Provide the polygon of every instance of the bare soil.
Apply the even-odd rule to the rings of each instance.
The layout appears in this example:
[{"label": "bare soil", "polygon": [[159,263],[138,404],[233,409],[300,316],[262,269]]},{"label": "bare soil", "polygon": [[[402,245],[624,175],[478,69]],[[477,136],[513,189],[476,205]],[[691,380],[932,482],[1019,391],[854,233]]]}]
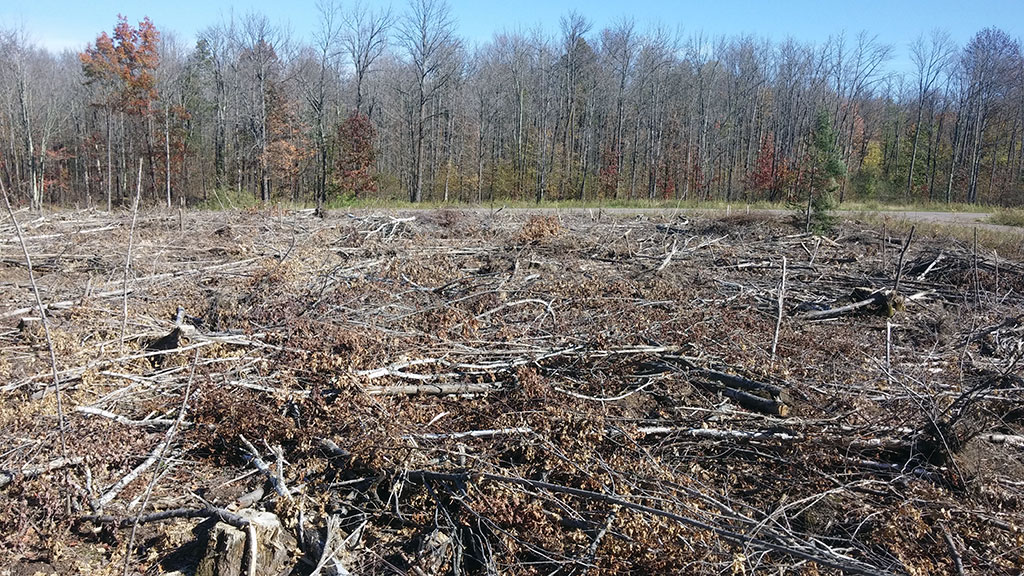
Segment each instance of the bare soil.
[{"label": "bare soil", "polygon": [[[1024,311],[1024,267],[1020,250],[973,245],[934,230],[914,235],[850,221],[829,238],[802,234],[782,219],[750,215],[440,210],[432,212],[362,212],[317,218],[308,212],[152,213],[115,215],[87,212],[16,214],[48,322],[43,326],[19,239],[10,218],[0,223],[0,574],[193,572],[211,511],[269,510],[302,542],[287,570],[308,575],[320,558],[316,541],[335,550],[334,573],[373,574],[744,574],[749,573],[1018,574],[1024,563]],[[872,305],[829,314],[866,296]]]}]

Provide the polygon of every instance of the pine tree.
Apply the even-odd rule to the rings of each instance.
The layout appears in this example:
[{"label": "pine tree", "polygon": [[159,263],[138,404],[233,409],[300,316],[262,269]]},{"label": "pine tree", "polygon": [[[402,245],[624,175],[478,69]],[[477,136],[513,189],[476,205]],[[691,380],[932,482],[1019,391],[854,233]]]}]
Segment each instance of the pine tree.
[{"label": "pine tree", "polygon": [[816,117],[814,130],[811,136],[809,155],[809,175],[807,183],[807,201],[805,215],[805,231],[828,232],[835,228],[835,216],[833,212],[838,205],[833,194],[838,187],[837,180],[845,175],[846,168],[836,147],[836,135],[826,111],[819,111]]}]

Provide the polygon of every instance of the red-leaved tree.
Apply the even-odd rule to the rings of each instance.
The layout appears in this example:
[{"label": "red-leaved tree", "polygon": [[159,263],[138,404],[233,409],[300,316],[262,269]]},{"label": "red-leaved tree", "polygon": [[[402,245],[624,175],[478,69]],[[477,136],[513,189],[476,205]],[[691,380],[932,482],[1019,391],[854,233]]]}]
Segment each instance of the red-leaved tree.
[{"label": "red-leaved tree", "polygon": [[789,178],[789,171],[784,161],[778,157],[775,147],[773,134],[769,133],[762,141],[754,171],[748,175],[748,185],[755,191],[767,196],[769,200],[774,201],[778,198],[779,194]]},{"label": "red-leaved tree", "polygon": [[355,112],[341,123],[338,129],[338,138],[340,151],[337,161],[337,174],[336,179],[339,189],[356,197],[367,192],[375,192],[377,188],[374,171],[375,156],[374,141],[376,133],[372,123],[366,115]]}]

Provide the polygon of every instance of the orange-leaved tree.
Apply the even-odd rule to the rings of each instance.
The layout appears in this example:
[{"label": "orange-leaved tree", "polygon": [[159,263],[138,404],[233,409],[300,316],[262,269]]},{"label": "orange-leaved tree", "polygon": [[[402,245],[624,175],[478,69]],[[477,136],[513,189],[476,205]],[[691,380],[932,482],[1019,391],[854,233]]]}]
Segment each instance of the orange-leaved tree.
[{"label": "orange-leaved tree", "polygon": [[133,29],[125,17],[119,15],[113,38],[103,32],[79,57],[88,83],[99,83],[106,89],[103,95],[107,103],[126,112],[142,115],[146,113],[156,96],[154,72],[159,62],[158,46],[159,33],[150,20],[145,18]]},{"label": "orange-leaved tree", "polygon": [[308,136],[309,126],[303,123],[301,105],[299,101],[289,97],[286,91],[276,83],[267,83],[267,148],[264,162],[270,175],[277,181],[273,185],[274,189],[289,189],[293,201],[299,201],[301,194],[302,175],[315,155],[315,150]]},{"label": "orange-leaved tree", "polygon": [[[116,114],[143,117],[150,117],[152,110],[152,103],[157,97],[154,72],[159,60],[159,32],[148,18],[144,18],[136,27],[132,27],[124,16],[119,15],[112,37],[103,31],[79,56],[86,82],[97,90],[94,104],[106,110],[107,146],[107,203],[110,210],[113,178],[112,145],[112,117]],[[153,167],[153,146],[147,130],[143,127],[142,131],[150,158],[150,166]],[[127,178],[123,165],[120,181],[123,189]],[[122,129],[121,134],[121,150],[125,150],[124,133]]]}]

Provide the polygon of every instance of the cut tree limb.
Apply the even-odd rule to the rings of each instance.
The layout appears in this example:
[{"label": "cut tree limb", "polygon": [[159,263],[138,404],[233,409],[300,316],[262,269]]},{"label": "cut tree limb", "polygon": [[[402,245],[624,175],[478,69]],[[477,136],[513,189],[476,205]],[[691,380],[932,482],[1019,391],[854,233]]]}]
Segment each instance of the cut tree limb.
[{"label": "cut tree limb", "polygon": [[253,444],[242,435],[238,436],[245,449],[246,454],[255,467],[266,476],[278,494],[288,500],[292,500],[292,496],[285,484],[282,474],[276,474],[266,462],[262,459],[258,450]]},{"label": "cut tree limb", "polygon": [[502,383],[482,383],[478,384],[464,383],[453,383],[451,384],[429,384],[409,385],[375,386],[364,387],[363,391],[370,395],[382,395],[386,396],[405,395],[438,395],[461,394],[481,394],[496,391],[502,388]]},{"label": "cut tree limb", "polygon": [[109,503],[126,487],[134,481],[157,461],[167,445],[166,441],[159,444],[149,455],[145,461],[126,475],[106,492],[100,497],[92,502],[92,506],[94,510],[100,510]]},{"label": "cut tree limb", "polygon": [[213,518],[237,528],[244,528],[250,522],[247,518],[222,508],[209,507],[205,508],[181,508],[161,511],[144,515],[137,518],[98,514],[82,516],[81,520],[99,524],[110,524],[122,528],[129,527],[134,523],[144,524],[174,519],[201,518]]},{"label": "cut tree limb", "polygon": [[80,465],[84,460],[82,457],[73,457],[69,458],[59,458],[50,462],[41,465],[24,467],[16,471],[0,471],[0,488],[5,487],[17,478],[33,478],[49,472],[68,467]]},{"label": "cut tree limb", "polygon": [[843,316],[872,307],[884,310],[890,309],[890,293],[880,290],[869,297],[845,306],[823,310],[810,311],[799,315],[799,317],[808,320],[822,320],[836,318]]},{"label": "cut tree limb", "polygon": [[168,428],[174,425],[175,419],[158,418],[139,420],[134,420],[118,414],[94,407],[84,406],[79,406],[75,408],[75,412],[109,419],[129,427],[141,427]]}]

